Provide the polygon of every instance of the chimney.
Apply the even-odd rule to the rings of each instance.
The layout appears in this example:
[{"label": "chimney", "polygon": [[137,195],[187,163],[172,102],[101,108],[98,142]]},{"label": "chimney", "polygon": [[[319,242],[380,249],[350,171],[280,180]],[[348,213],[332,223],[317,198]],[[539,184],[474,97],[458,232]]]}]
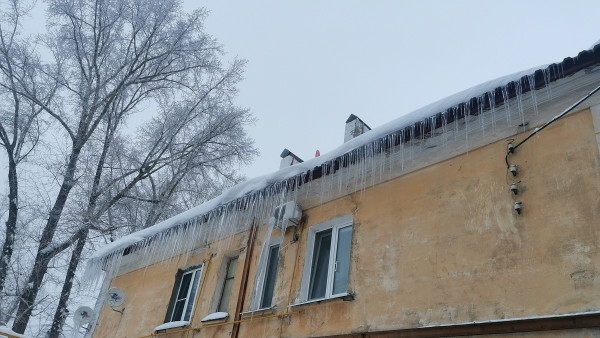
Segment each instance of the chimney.
[{"label": "chimney", "polygon": [[304,161],[303,160],[294,154],[286,148],[287,149],[284,149],[280,156],[282,158],[280,164],[280,169],[282,168],[291,166],[298,163],[302,163]]},{"label": "chimney", "polygon": [[346,122],[344,139],[344,143],[372,129],[363,121],[359,118],[353,114],[351,114]]}]

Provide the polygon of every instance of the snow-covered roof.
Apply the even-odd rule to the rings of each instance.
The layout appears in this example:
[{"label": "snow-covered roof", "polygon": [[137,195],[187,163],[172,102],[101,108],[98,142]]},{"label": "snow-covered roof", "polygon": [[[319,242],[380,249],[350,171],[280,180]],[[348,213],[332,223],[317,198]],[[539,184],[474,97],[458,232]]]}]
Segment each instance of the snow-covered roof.
[{"label": "snow-covered roof", "polygon": [[[335,164],[340,165],[344,156],[357,149],[371,145],[395,133],[404,137],[420,137],[419,133],[426,133],[439,127],[443,116],[445,121],[450,122],[454,119],[460,119],[470,115],[477,115],[482,109],[488,109],[495,104],[500,105],[505,100],[535,89],[539,89],[560,78],[566,77],[592,65],[600,63],[600,43],[592,49],[583,51],[576,58],[566,58],[560,63],[539,66],[492,80],[465,90],[430,104],[371,130],[341,145],[335,149],[320,156],[292,166],[283,168],[275,172],[248,180],[237,185],[224,192],[220,196],[146,229],[133,233],[107,245],[95,253],[92,258],[96,260],[133,245],[147,241],[153,237],[173,229],[196,217],[203,217],[216,210],[226,210],[240,200],[275,187],[284,187],[287,181],[301,179],[304,183],[328,174]],[[397,139],[397,142],[406,142],[408,139]],[[410,133],[398,133],[402,131],[411,129]]]}]

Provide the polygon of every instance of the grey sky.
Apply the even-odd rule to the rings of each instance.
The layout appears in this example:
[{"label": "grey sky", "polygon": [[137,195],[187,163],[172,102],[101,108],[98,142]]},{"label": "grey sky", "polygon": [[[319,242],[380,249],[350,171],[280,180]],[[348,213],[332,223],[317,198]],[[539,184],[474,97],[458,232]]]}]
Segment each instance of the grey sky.
[{"label": "grey sky", "polygon": [[[326,153],[342,143],[344,123],[349,114],[356,114],[372,127],[376,127],[427,104],[488,80],[542,64],[556,62],[587,48],[600,39],[600,27],[596,18],[600,10],[600,1],[382,1],[265,1],[185,0],[187,10],[203,5],[212,11],[206,22],[207,31],[216,37],[224,46],[229,60],[236,55],[249,60],[245,79],[240,86],[239,105],[249,107],[259,121],[249,131],[261,153],[253,165],[241,169],[250,178],[278,170],[280,152],[286,147],[304,159],[313,158],[316,150]],[[0,156],[0,182],[7,182],[3,152]]]},{"label": "grey sky", "polygon": [[[597,23],[597,15],[600,11],[600,1],[373,1],[236,1],[208,0],[200,3],[212,11],[207,21],[207,30],[224,45],[229,57],[238,56],[249,60],[245,80],[240,87],[239,105],[250,107],[258,121],[250,132],[262,154],[254,164],[242,170],[251,178],[278,170],[280,152],[286,147],[304,159],[312,158],[318,148],[324,154],[342,143],[344,123],[349,114],[356,114],[372,127],[376,127],[427,104],[485,81],[542,64],[559,61],[568,56],[574,56],[600,39],[600,27]],[[186,1],[186,7],[193,8],[200,2]]]}]

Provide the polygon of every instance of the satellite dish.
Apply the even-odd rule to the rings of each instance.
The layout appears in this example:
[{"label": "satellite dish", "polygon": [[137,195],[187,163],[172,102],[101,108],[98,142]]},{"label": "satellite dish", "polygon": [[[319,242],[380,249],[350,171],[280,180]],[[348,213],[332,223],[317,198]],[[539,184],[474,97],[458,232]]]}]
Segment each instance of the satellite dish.
[{"label": "satellite dish", "polygon": [[125,296],[123,290],[122,290],[118,288],[114,287],[109,289],[105,299],[105,303],[112,308],[117,307],[123,304],[125,300]]},{"label": "satellite dish", "polygon": [[86,306],[81,306],[75,311],[73,320],[77,328],[78,327],[90,323],[95,315],[94,312],[90,307]]}]

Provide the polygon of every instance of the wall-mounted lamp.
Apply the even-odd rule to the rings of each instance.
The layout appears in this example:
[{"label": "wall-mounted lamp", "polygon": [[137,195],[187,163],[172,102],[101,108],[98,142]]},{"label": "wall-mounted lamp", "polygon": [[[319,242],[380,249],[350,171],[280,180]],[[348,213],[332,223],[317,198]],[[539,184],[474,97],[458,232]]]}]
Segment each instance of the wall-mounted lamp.
[{"label": "wall-mounted lamp", "polygon": [[521,214],[522,208],[522,202],[515,202],[514,206],[514,210],[519,214]]},{"label": "wall-mounted lamp", "polygon": [[514,175],[512,176],[517,176],[517,166],[515,165],[511,165],[509,167],[509,171]]},{"label": "wall-mounted lamp", "polygon": [[518,183],[520,183],[520,181],[516,182],[515,182],[511,184],[510,189],[516,196],[518,193]]},{"label": "wall-mounted lamp", "polygon": [[511,153],[515,152],[514,151],[514,145],[512,143],[508,143],[507,148],[508,148],[508,152]]}]

